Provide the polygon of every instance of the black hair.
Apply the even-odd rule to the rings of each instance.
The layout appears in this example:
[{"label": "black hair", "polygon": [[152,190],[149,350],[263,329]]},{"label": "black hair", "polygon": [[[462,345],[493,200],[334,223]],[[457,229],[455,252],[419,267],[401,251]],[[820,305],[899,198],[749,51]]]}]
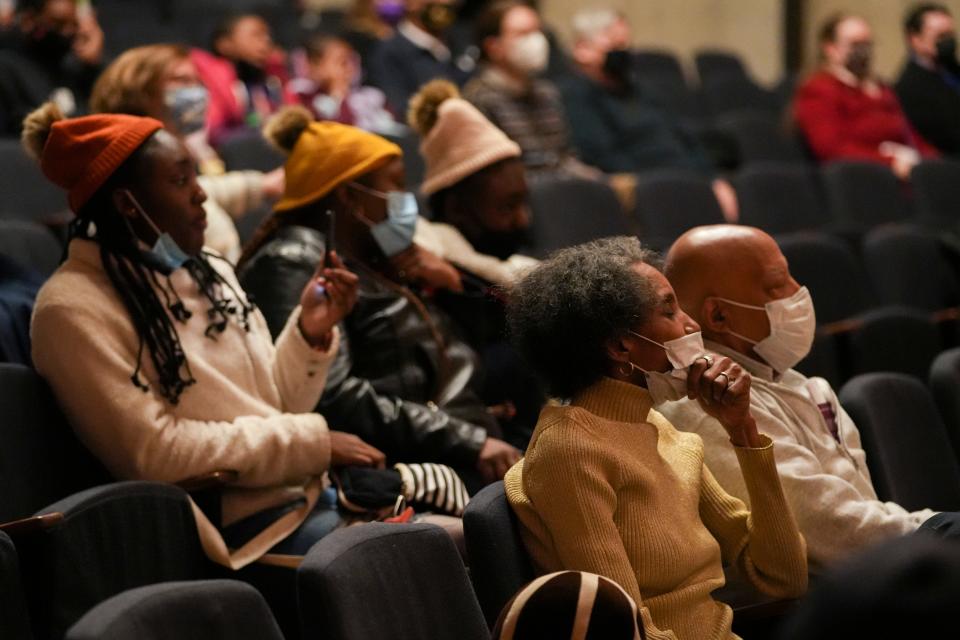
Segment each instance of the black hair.
[{"label": "black hair", "polygon": [[[136,366],[131,376],[132,383],[145,392],[150,389],[140,376],[143,351],[146,347],[158,376],[160,395],[172,404],[177,404],[180,396],[187,387],[195,383],[174,322],[185,324],[192,314],[184,305],[169,278],[149,266],[144,258],[132,229],[123,214],[117,211],[112,198],[113,191],[135,182],[142,170],[145,159],[154,147],[156,138],[152,136],[132,154],[78,212],[78,217],[71,225],[69,238],[90,238],[98,243],[104,269],[128,312],[139,338]],[[240,295],[211,265],[210,260],[223,258],[203,252],[189,260],[185,267],[211,305],[207,312],[209,323],[205,333],[211,340],[226,329],[229,317],[238,315],[238,322],[249,332],[249,315],[254,308],[251,302]],[[234,295],[229,298],[224,295],[224,285]]]},{"label": "black hair", "polygon": [[947,15],[951,15],[947,7],[944,4],[927,2],[918,4],[911,8],[907,13],[904,22],[904,26],[905,32],[909,35],[916,35],[922,32],[926,14],[931,13],[942,13]]},{"label": "black hair", "polygon": [[474,24],[474,40],[481,53],[481,59],[488,59],[484,46],[484,42],[487,38],[500,36],[502,32],[503,21],[507,13],[517,7],[528,7],[533,8],[531,4],[523,0],[495,0],[479,13]]},{"label": "black hair", "polygon": [[630,268],[637,263],[647,263],[659,269],[659,257],[653,252],[642,247],[637,237],[620,236],[598,240],[556,252],[511,288],[507,308],[507,319],[512,341],[545,383],[550,393],[556,397],[569,398],[599,380],[608,370],[607,341],[648,320],[656,302],[654,286]]},{"label": "black hair", "polygon": [[221,39],[230,36],[238,24],[243,20],[250,18],[255,18],[263,21],[269,25],[269,22],[264,15],[253,11],[247,11],[245,12],[231,12],[224,16],[216,25],[213,30],[209,44],[210,50],[216,54],[221,55],[217,45]]}]

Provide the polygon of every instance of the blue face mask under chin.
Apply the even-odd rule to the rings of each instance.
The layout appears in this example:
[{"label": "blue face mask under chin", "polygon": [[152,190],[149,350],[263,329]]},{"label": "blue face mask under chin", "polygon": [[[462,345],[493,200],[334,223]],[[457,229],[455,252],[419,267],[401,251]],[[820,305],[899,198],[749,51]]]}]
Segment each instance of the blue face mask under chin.
[{"label": "blue face mask under chin", "polygon": [[148,265],[165,274],[171,273],[188,262],[192,258],[181,249],[174,239],[167,233],[160,230],[146,213],[138,201],[129,190],[124,191],[128,196],[140,215],[157,235],[157,239],[151,248],[142,250],[142,254]]},{"label": "blue face mask under chin", "polygon": [[418,217],[418,204],[415,196],[412,192],[392,191],[386,193],[363,186],[356,183],[350,183],[352,187],[387,201],[387,218],[380,223],[373,223],[360,214],[356,214],[359,219],[370,227],[371,234],[379,247],[386,257],[390,258],[408,249],[413,243]]}]

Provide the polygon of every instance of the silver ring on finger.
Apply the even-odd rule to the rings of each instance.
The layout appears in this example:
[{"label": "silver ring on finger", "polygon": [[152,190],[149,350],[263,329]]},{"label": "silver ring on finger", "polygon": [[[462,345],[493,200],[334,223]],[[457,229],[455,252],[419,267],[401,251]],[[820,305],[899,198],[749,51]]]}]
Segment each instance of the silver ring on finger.
[{"label": "silver ring on finger", "polygon": [[706,354],[703,354],[699,356],[695,359],[698,360],[703,359],[706,363],[707,364],[707,368],[710,368],[713,364],[713,359],[710,355]]},{"label": "silver ring on finger", "polygon": [[728,374],[724,372],[720,372],[714,379],[715,382],[722,375],[725,379],[725,389],[729,387],[731,385],[732,381]]}]

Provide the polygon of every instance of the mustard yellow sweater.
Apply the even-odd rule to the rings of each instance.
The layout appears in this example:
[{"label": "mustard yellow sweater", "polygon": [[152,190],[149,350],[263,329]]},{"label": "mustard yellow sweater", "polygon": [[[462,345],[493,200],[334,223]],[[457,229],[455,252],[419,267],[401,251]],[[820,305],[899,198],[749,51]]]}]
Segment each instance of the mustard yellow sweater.
[{"label": "mustard yellow sweater", "polygon": [[637,601],[650,639],[731,639],[732,609],[712,599],[710,593],[724,584],[723,564],[734,564],[762,591],[774,597],[797,597],[807,589],[806,547],[781,489],[769,438],[762,449],[735,448],[754,509],[750,514],[741,501],[725,493],[703,463],[703,446],[699,436],[679,432],[653,408],[646,389],[606,378],[581,394],[569,406],[544,408],[525,457],[505,477],[507,498],[520,519],[523,539],[539,572],[567,569],[595,572],[617,581]]}]

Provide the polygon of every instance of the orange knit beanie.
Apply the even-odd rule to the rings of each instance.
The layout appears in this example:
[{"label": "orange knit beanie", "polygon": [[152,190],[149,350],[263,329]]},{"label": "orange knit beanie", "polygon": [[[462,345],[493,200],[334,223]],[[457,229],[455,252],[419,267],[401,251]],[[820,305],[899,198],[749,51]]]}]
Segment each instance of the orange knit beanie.
[{"label": "orange knit beanie", "polygon": [[75,213],[88,201],[107,180],[150,136],[164,126],[157,119],[119,114],[101,114],[65,119],[55,106],[48,103],[31,114],[24,121],[23,142],[28,151],[39,160],[41,169],[47,178],[68,192],[68,204]]}]

